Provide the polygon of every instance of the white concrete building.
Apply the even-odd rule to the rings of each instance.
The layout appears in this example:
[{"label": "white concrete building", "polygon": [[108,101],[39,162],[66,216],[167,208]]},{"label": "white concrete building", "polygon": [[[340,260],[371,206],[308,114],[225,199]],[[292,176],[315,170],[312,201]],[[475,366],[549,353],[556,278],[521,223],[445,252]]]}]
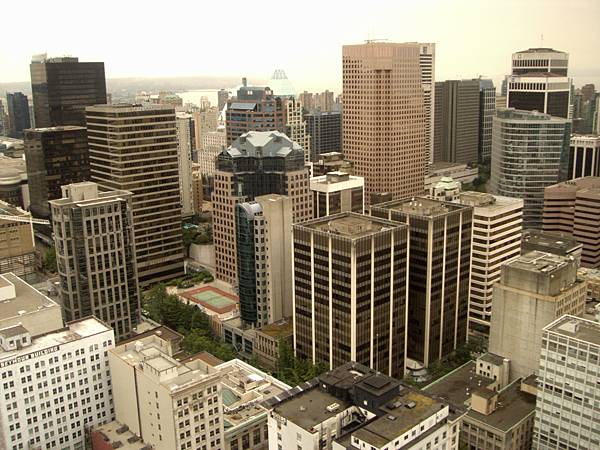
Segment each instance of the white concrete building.
[{"label": "white concrete building", "polygon": [[461,183],[458,181],[456,181],[449,177],[442,177],[442,179],[437,183],[429,188],[429,193],[428,198],[435,200],[453,202],[458,200],[461,190]]},{"label": "white concrete building", "polygon": [[310,180],[310,189],[313,194],[313,213],[315,218],[346,212],[364,213],[364,178],[339,171],[334,171],[322,176],[312,177]]},{"label": "white concrete building", "polygon": [[600,393],[600,323],[569,315],[565,315],[543,328],[540,364],[538,376],[537,406],[533,442],[533,449],[546,450],[559,448],[582,449],[600,449]]},{"label": "white concrete building", "polygon": [[198,151],[198,156],[199,172],[204,175],[213,176],[215,171],[215,162],[216,158],[226,145],[226,139],[225,126],[219,126],[216,131],[208,131],[202,135],[202,144]]},{"label": "white concrete building", "polygon": [[420,58],[421,80],[424,93],[424,97],[426,121],[426,152],[427,156],[426,165],[433,163],[434,123],[435,99],[435,43],[420,43]]},{"label": "white concrete building", "polygon": [[[310,145],[311,137],[307,131],[306,123],[303,116],[303,110],[301,102],[292,96],[286,99],[286,133],[291,140],[299,144],[303,148],[306,162],[310,162]],[[279,94],[275,89],[274,90],[275,94]]]},{"label": "white concrete building", "polygon": [[5,319],[15,310],[23,311],[23,323],[6,326],[3,322],[0,329],[0,448],[9,450],[30,449],[50,449],[81,450],[85,448],[86,428],[114,420],[110,376],[107,367],[107,350],[114,346],[114,331],[93,317],[71,322],[64,327],[56,304],[25,283],[6,274],[0,278],[0,318]]},{"label": "white concrete building", "polygon": [[600,176],[600,136],[596,135],[579,135],[573,134],[570,139],[570,144],[568,166],[565,175],[567,179],[574,179],[589,176]]},{"label": "white concrete building", "polygon": [[493,288],[494,284],[500,280],[502,265],[512,261],[520,255],[522,227],[522,216],[523,200],[470,191],[460,193],[457,202],[474,208],[473,219],[473,235],[472,248],[470,297],[469,304],[469,334],[487,340],[489,336],[489,330],[492,310]]},{"label": "white concrete building", "polygon": [[194,130],[194,118],[192,114],[181,112],[176,112],[176,118],[178,149],[179,181],[182,210],[181,212],[182,216],[190,216],[194,214],[194,207],[192,193],[192,151],[196,150]]}]

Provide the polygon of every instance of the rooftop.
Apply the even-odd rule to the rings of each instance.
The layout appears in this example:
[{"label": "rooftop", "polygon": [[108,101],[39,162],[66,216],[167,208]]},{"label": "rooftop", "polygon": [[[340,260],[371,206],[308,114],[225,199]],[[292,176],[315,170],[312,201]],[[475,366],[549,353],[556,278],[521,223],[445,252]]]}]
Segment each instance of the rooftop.
[{"label": "rooftop", "polygon": [[596,346],[600,346],[600,323],[595,321],[585,319],[569,315],[565,315],[545,327],[544,330],[562,335],[563,336],[588,342]]},{"label": "rooftop", "polygon": [[34,133],[38,134],[58,132],[67,131],[86,130],[86,127],[77,126],[71,125],[67,125],[63,126],[59,126],[40,128],[33,128],[24,130],[25,133]]},{"label": "rooftop", "polygon": [[504,267],[507,268],[514,268],[526,271],[547,274],[551,274],[563,269],[569,264],[569,260],[562,256],[543,252],[534,250],[527,253],[523,254],[517,259],[507,263]]},{"label": "rooftop", "polygon": [[[152,448],[149,444],[148,446],[136,435],[130,431],[128,427],[116,421],[114,421],[92,428],[91,433],[97,433],[103,436],[103,441],[111,443],[113,448],[118,448],[121,450],[149,450]],[[117,446],[117,442],[122,444]]]},{"label": "rooftop", "polygon": [[376,234],[380,232],[387,231],[396,228],[408,227],[405,224],[399,223],[351,212],[342,213],[311,220],[293,226],[308,228],[327,233],[351,239],[356,239]]},{"label": "rooftop", "polygon": [[544,123],[551,122],[564,124],[568,122],[568,119],[553,116],[537,111],[518,110],[514,108],[499,108],[496,113],[496,117],[502,120],[509,120],[520,123],[529,123],[535,121],[543,121]]},{"label": "rooftop", "polygon": [[293,323],[291,319],[283,319],[279,321],[266,325],[257,330],[260,333],[262,333],[276,339],[280,338],[287,337],[293,334]]},{"label": "rooftop", "polygon": [[0,321],[12,319],[21,316],[39,311],[46,308],[61,308],[58,304],[12,273],[5,273],[0,276],[0,312]]},{"label": "rooftop", "polygon": [[487,352],[480,357],[479,356],[479,360],[488,363],[498,366],[502,366],[505,358],[499,355],[494,354],[494,353]]},{"label": "rooftop", "polygon": [[122,113],[152,111],[161,111],[174,113],[174,108],[172,105],[158,104],[153,103],[149,104],[117,103],[111,104],[101,104],[86,107],[86,112],[111,113]]},{"label": "rooftop", "polygon": [[416,216],[433,218],[441,216],[463,209],[470,207],[454,203],[434,200],[423,197],[413,197],[410,198],[380,203],[373,206],[372,209],[397,211],[410,216]]},{"label": "rooftop", "polygon": [[498,408],[489,415],[484,415],[473,410],[469,410],[466,417],[472,420],[478,421],[505,432],[511,429],[522,420],[535,412],[536,396],[522,391],[520,387],[522,379],[518,379],[498,393]]},{"label": "rooftop", "polygon": [[524,230],[522,237],[522,252],[524,253],[529,250],[537,250],[555,253],[555,254],[566,255],[572,254],[581,250],[581,245],[569,234],[553,232],[552,233],[531,229],[533,230]]},{"label": "rooftop", "polygon": [[567,53],[551,48],[545,48],[542,47],[538,48],[530,48],[526,50],[518,51],[514,54],[533,53],[554,53],[559,54],[568,55]]},{"label": "rooftop", "polygon": [[0,200],[0,215],[21,216],[29,216],[32,215],[28,212],[20,208],[3,201]]},{"label": "rooftop", "polygon": [[497,210],[501,210],[507,207],[514,206],[514,207],[523,206],[523,200],[521,199],[500,196],[474,191],[464,191],[459,194],[459,199],[460,203],[469,206],[476,208],[478,214],[483,212],[492,213]]},{"label": "rooftop", "polygon": [[263,132],[255,131],[250,131],[239,136],[226,151],[228,155],[234,158],[245,157],[285,157],[293,151],[298,151],[303,152],[302,147],[283,133],[276,131],[267,131]]},{"label": "rooftop", "polygon": [[212,286],[204,286],[202,287],[179,293],[179,296],[184,298],[191,302],[201,306],[204,308],[217,314],[222,314],[236,310],[239,304],[239,298],[234,295]]}]

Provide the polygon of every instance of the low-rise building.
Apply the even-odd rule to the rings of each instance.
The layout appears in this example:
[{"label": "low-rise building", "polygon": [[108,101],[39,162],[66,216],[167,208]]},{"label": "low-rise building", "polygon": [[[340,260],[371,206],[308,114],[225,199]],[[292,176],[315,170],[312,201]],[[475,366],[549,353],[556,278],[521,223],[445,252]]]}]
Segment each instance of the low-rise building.
[{"label": "low-rise building", "polygon": [[427,190],[434,186],[444,178],[448,177],[462,184],[468,184],[473,182],[479,175],[479,169],[466,164],[441,161],[437,161],[429,166],[429,173],[425,178],[425,189]]},{"label": "low-rise building", "polygon": [[291,318],[287,318],[264,326],[256,330],[255,335],[254,355],[262,367],[272,370],[276,370],[279,352],[281,342],[286,342],[290,347],[290,351],[293,347],[293,322]]},{"label": "low-rise building", "polygon": [[35,273],[35,252],[33,226],[31,220],[31,214],[17,207],[0,200],[0,273],[11,272],[18,276],[27,276]]},{"label": "low-rise building", "polygon": [[232,294],[226,292],[213,286],[204,286],[180,292],[177,294],[181,301],[188,304],[193,304],[196,306],[209,317],[212,332],[216,336],[222,336],[223,332],[222,323],[230,319],[239,317],[239,298]]},{"label": "low-rise building", "polygon": [[450,177],[442,177],[440,180],[429,188],[428,198],[440,201],[444,201],[453,202],[458,200],[461,189],[461,183],[455,180]]},{"label": "low-rise building", "polygon": [[336,172],[330,172],[324,175],[310,178],[310,189],[313,194],[313,212],[315,218],[331,215],[344,212],[351,212],[364,213],[364,178],[338,171]]},{"label": "low-rise building", "polygon": [[317,161],[312,164],[312,175],[313,177],[325,175],[330,172],[344,172],[349,174],[353,174],[353,163],[345,158],[342,152],[327,152],[325,153],[321,153]]}]

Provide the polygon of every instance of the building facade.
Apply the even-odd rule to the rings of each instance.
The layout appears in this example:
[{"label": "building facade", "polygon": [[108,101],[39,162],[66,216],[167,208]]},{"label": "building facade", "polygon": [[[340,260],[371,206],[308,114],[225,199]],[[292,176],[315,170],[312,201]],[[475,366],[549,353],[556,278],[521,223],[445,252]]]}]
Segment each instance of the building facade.
[{"label": "building facade", "polygon": [[466,341],[467,333],[469,301],[469,282],[471,270],[471,241],[473,222],[473,207],[438,201],[418,197],[405,200],[386,202],[372,206],[371,215],[407,224],[409,228],[409,263],[408,304],[407,357],[411,360],[406,364],[409,370],[419,370],[445,357]]},{"label": "building facade", "polygon": [[128,337],[138,322],[140,303],[134,240],[131,193],[126,191],[111,191],[99,192],[97,184],[90,181],[63,186],[63,198],[51,201],[55,245],[58,271],[61,279],[59,289],[67,322],[92,315],[102,320],[113,328],[117,340]]},{"label": "building facade", "polygon": [[90,153],[88,149],[87,132],[85,128],[78,126],[60,126],[59,127],[28,129],[24,134],[30,202],[30,211],[35,218],[49,219],[51,212],[47,201],[62,198],[61,186],[72,183],[85,181],[90,179]]},{"label": "building facade", "polygon": [[434,138],[435,98],[435,43],[419,43],[420,49],[420,57],[421,79],[424,97],[425,114],[426,118],[425,130],[426,136],[425,140],[426,146],[426,165],[434,163]]},{"label": "building facade", "polygon": [[568,152],[570,135],[570,122],[565,119],[553,117],[547,114],[510,109],[498,110],[493,120],[491,183],[492,193],[502,196],[524,199],[523,216],[523,227],[541,229],[542,224],[544,188],[559,181],[559,176]]},{"label": "building facade", "polygon": [[85,108],[89,106],[107,103],[105,75],[103,62],[79,62],[77,57],[47,58],[45,54],[33,57],[30,67],[35,120],[35,126],[41,128],[72,125],[86,127],[86,117]]},{"label": "building facade", "polygon": [[249,132],[241,136],[225,151],[217,156],[213,197],[213,231],[215,247],[216,277],[231,284],[237,284],[237,257],[235,217],[235,204],[254,200],[257,196],[271,194],[288,195],[292,201],[292,219],[295,224],[312,218],[312,199],[309,187],[309,171],[304,162],[304,149],[280,132]]},{"label": "building facade", "polygon": [[600,431],[597,426],[600,407],[600,386],[597,381],[597,375],[600,370],[600,323],[569,315],[565,315],[549,324],[543,330],[541,345],[541,354],[538,378],[537,408],[532,449],[544,450],[566,448],[590,449],[600,447]]},{"label": "building facade", "polygon": [[178,150],[179,182],[181,202],[181,210],[182,216],[190,216],[194,214],[194,209],[192,193],[192,153],[196,150],[193,115],[186,113],[178,113],[176,115]]},{"label": "building facade", "polygon": [[35,252],[33,228],[31,220],[31,213],[25,211],[19,208],[2,201],[0,201],[0,273],[4,273],[11,272],[18,276],[23,277],[35,273],[36,268],[35,259]]},{"label": "building facade", "polygon": [[147,106],[120,104],[87,107],[87,122],[90,152],[91,180],[106,188],[132,192],[132,204],[134,235],[140,287],[144,288],[153,283],[174,278],[183,274],[183,253],[178,154],[175,113],[173,107],[157,105]]},{"label": "building facade", "polygon": [[449,80],[435,83],[434,161],[442,161],[459,163],[476,164],[478,160],[480,104],[480,95],[479,80]]},{"label": "building facade", "polygon": [[304,120],[306,121],[307,133],[310,137],[310,161],[316,162],[322,153],[337,152],[341,152],[342,148],[342,113],[333,111],[324,112],[317,110],[304,115]]},{"label": "building facade", "polygon": [[421,68],[421,45],[417,43],[391,43],[370,41],[364,44],[343,46],[343,149],[345,157],[354,163],[354,174],[364,178],[367,205],[373,193],[391,193],[394,199],[423,194],[427,147],[425,98]]},{"label": "building facade", "polygon": [[292,96],[285,97],[286,119],[286,135],[293,141],[299,144],[304,149],[305,161],[307,162],[311,161],[310,157],[311,141],[311,137],[307,130],[307,125],[303,115],[303,107],[300,101]]},{"label": "building facade", "polygon": [[596,135],[579,135],[575,134],[571,135],[567,169],[564,173],[562,179],[565,180],[591,176],[600,176],[600,136]]},{"label": "building facade", "polygon": [[394,377],[400,376],[404,369],[406,347],[407,295],[407,225],[349,212],[312,220],[293,227],[293,275],[294,347],[296,356],[317,363],[321,363],[332,369],[350,361],[355,361]]},{"label": "building facade", "polygon": [[523,200],[476,192],[462,192],[459,196],[458,203],[473,207],[473,234],[471,268],[471,282],[469,304],[469,335],[478,337],[485,340],[489,339],[494,284],[500,280],[502,265],[514,260],[520,255],[522,232],[522,216]]},{"label": "building facade", "polygon": [[496,109],[496,89],[492,80],[479,78],[479,144],[478,148],[479,162],[489,162],[491,158],[492,144],[492,135],[493,119]]},{"label": "building facade", "polygon": [[23,138],[23,130],[30,128],[31,124],[30,120],[28,99],[27,96],[20,92],[6,93],[7,108],[9,128],[9,136],[15,138]]},{"label": "building facade", "polygon": [[325,175],[311,178],[310,183],[310,188],[313,194],[313,212],[315,218],[336,214],[349,211],[364,214],[364,178],[355,176],[342,172],[330,172]]},{"label": "building facade", "polygon": [[531,251],[522,255],[517,259],[503,266],[501,279],[494,287],[489,345],[490,352],[511,360],[510,381],[538,372],[543,327],[565,314],[581,315],[584,310],[586,295],[586,283],[576,277],[578,265],[575,259],[536,251]]}]

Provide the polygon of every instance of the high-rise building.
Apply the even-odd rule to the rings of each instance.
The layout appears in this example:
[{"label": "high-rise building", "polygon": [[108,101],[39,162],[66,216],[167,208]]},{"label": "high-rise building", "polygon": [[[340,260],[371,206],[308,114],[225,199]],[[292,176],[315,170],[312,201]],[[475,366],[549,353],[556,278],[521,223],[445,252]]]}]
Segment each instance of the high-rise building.
[{"label": "high-rise building", "polygon": [[398,377],[403,375],[406,351],[407,303],[407,243],[408,227],[404,224],[348,212],[293,225],[293,276],[294,346],[296,356],[317,363],[322,363],[331,369],[353,360],[390,376]]},{"label": "high-rise building", "polygon": [[193,164],[192,171],[192,196],[194,212],[196,215],[203,211],[204,192],[203,189],[203,178],[202,174],[196,164]]},{"label": "high-rise building", "polygon": [[239,203],[235,206],[237,260],[238,274],[238,291],[240,303],[240,315],[243,324],[258,328],[285,318],[292,317],[291,241],[292,219],[292,201],[290,197],[273,194],[255,197],[255,201]]},{"label": "high-rise building", "polygon": [[421,79],[424,97],[425,113],[426,118],[425,127],[426,136],[425,140],[426,144],[426,165],[434,163],[434,136],[435,98],[435,43],[419,43],[420,49],[420,57]]},{"label": "high-rise building", "polygon": [[600,369],[600,323],[569,315],[565,315],[543,328],[540,363],[538,377],[537,406],[533,442],[533,449],[548,450],[559,448],[580,449],[600,448],[600,430],[597,426],[600,394],[600,383],[598,383],[598,373]]},{"label": "high-rise building", "polygon": [[254,200],[257,196],[269,194],[280,194],[289,196],[292,201],[293,223],[301,222],[312,218],[312,197],[309,187],[309,171],[304,162],[304,149],[280,132],[249,132],[242,135],[225,151],[221,152],[217,158],[214,178],[213,205],[213,215],[216,270],[217,278],[232,284],[237,282],[237,251],[234,237],[236,233],[234,208],[236,204]]},{"label": "high-rise building", "polygon": [[111,191],[99,192],[97,183],[83,182],[63,186],[63,198],[51,201],[55,245],[58,270],[61,281],[58,286],[67,322],[93,315],[111,326],[118,340],[128,337],[138,322],[140,305],[131,204],[131,193],[126,191]]},{"label": "high-rise building", "polygon": [[[202,150],[201,146],[204,141],[204,136],[208,133],[216,131],[219,125],[219,111],[215,108],[210,108],[210,107],[193,113],[194,127],[194,132],[195,136],[194,141],[198,150]],[[196,148],[192,149],[196,151]]]},{"label": "high-rise building", "polygon": [[23,130],[30,128],[31,124],[30,121],[28,100],[27,96],[20,92],[6,93],[8,119],[9,125],[9,136],[15,138],[23,138]]},{"label": "high-rise building", "polygon": [[449,80],[435,83],[435,99],[434,162],[443,161],[461,163],[477,163],[478,159],[480,104],[480,95],[479,80]]},{"label": "high-rise building", "polygon": [[203,134],[201,147],[198,152],[198,163],[200,172],[204,175],[213,176],[215,171],[216,161],[217,156],[227,147],[226,142],[225,126],[219,126],[216,131],[210,131]]},{"label": "high-rise building", "polygon": [[8,117],[5,111],[5,108],[1,98],[0,100],[0,136],[3,136],[8,134]]},{"label": "high-rise building", "polygon": [[217,108],[219,112],[221,112],[226,104],[229,98],[230,93],[229,91],[224,89],[220,89],[217,94],[218,98],[218,104]]},{"label": "high-rise building", "polygon": [[84,127],[76,126],[60,126],[57,127],[29,129],[24,132],[25,150],[30,198],[30,210],[34,217],[46,219],[50,218],[51,213],[48,201],[62,197],[61,186],[73,183],[90,180],[90,153],[88,149],[87,132]]},{"label": "high-rise building", "polygon": [[568,233],[574,237],[578,243],[582,244],[581,265],[587,268],[593,268],[600,267],[600,177],[583,177],[554,185],[544,188],[543,231]]},{"label": "high-rise building", "polygon": [[0,403],[0,449],[84,449],[87,437],[87,427],[94,426],[113,420],[114,416],[113,409],[111,378],[106,366],[109,362],[105,352],[114,345],[114,334],[112,329],[95,318],[91,317],[63,324],[59,305],[13,274],[0,275],[0,376],[3,400]]},{"label": "high-rise building", "polygon": [[145,106],[125,104],[92,106],[86,109],[92,180],[105,188],[132,192],[132,207],[136,254],[140,287],[145,288],[151,284],[183,275],[183,249],[181,225],[181,207],[175,111],[173,107],[158,105]]},{"label": "high-rise building", "polygon": [[330,172],[325,175],[311,178],[310,181],[310,188],[313,194],[313,213],[315,218],[346,212],[364,213],[364,178],[355,176],[342,172]]},{"label": "high-rise building", "polygon": [[512,75],[508,77],[507,106],[519,110],[536,111],[558,117],[570,118],[570,103],[571,80],[567,77],[568,71],[568,54],[549,48],[530,48],[530,49],[513,53],[512,58]]},{"label": "high-rise building", "polygon": [[335,110],[334,93],[328,90],[323,92],[314,94],[306,91],[298,94],[298,99],[306,111],[310,113],[323,112],[331,112]]},{"label": "high-rise building", "polygon": [[0,273],[6,273],[10,272],[18,276],[25,278],[36,271],[35,256],[34,237],[31,219],[31,213],[25,211],[17,207],[0,200]]},{"label": "high-rise building", "polygon": [[567,167],[561,178],[565,180],[573,179],[590,176],[600,176],[600,136],[596,135],[582,135],[572,134],[570,140],[570,146],[568,158]]},{"label": "high-rise building", "polygon": [[419,370],[443,358],[465,343],[467,335],[469,298],[469,282],[471,270],[471,241],[473,218],[473,207],[418,197],[410,199],[380,203],[371,207],[371,215],[408,224],[410,245],[409,258],[407,356],[410,360],[406,368]]},{"label": "high-rise building", "polygon": [[541,113],[515,110],[511,108],[498,111],[493,120],[491,177],[491,190],[495,195],[524,199],[523,226],[527,228],[542,228],[543,194],[544,187],[557,183],[568,153],[570,133],[570,124],[568,120]]},{"label": "high-rise building", "polygon": [[310,161],[314,162],[318,161],[321,153],[338,152],[342,151],[342,112],[322,112],[317,110],[304,115],[307,129],[307,134],[310,135]]},{"label": "high-rise building", "polygon": [[492,80],[479,78],[479,144],[478,148],[479,162],[489,162],[491,158],[493,117],[496,110],[496,89]]},{"label": "high-rise building", "polygon": [[597,114],[597,98],[598,94],[595,92],[594,85],[586,85],[580,90],[575,91],[573,98],[573,127],[574,133],[583,134],[589,134],[593,133],[594,127],[594,119]]},{"label": "high-rise building", "polygon": [[300,145],[304,149],[305,161],[306,162],[310,161],[311,135],[307,131],[307,127],[306,122],[303,116],[303,111],[302,104],[292,96],[290,96],[285,98],[286,117],[286,129],[285,134],[293,141]]},{"label": "high-rise building", "polygon": [[497,196],[485,193],[465,191],[459,194],[459,203],[473,207],[473,234],[471,268],[471,280],[469,304],[469,335],[487,340],[489,336],[493,294],[493,286],[500,278],[502,265],[515,259],[520,255],[522,228],[522,216],[523,200]]},{"label": "high-rise building", "polygon": [[427,145],[426,126],[427,121],[420,61],[421,45],[417,43],[391,43],[370,41],[364,44],[343,46],[343,150],[346,157],[354,163],[354,174],[364,177],[366,200],[370,204],[371,195],[377,193],[390,193],[396,199],[423,194]]},{"label": "high-rise building", "polygon": [[285,99],[267,87],[255,87],[243,86],[238,89],[236,96],[228,100],[226,114],[226,123],[227,145],[231,145],[233,141],[243,134],[249,131],[279,131],[283,133],[287,133],[286,124],[287,124]]},{"label": "high-rise building", "polygon": [[89,106],[107,103],[105,75],[103,62],[81,62],[75,57],[47,58],[46,55],[33,56],[30,68],[33,99],[35,116],[35,126],[41,128],[72,125],[85,127],[86,123],[85,107]]},{"label": "high-rise building", "polygon": [[196,149],[194,128],[195,130],[193,115],[185,112],[178,112],[176,115],[178,150],[179,182],[182,211],[181,209],[182,216],[190,216],[194,214],[194,208],[192,194],[192,154]]},{"label": "high-rise building", "polygon": [[510,380],[528,376],[538,370],[543,327],[565,314],[581,315],[584,311],[587,287],[585,282],[577,278],[578,265],[575,259],[537,251],[530,251],[502,267],[501,280],[494,285],[494,289],[489,344],[489,352],[510,359]]}]

